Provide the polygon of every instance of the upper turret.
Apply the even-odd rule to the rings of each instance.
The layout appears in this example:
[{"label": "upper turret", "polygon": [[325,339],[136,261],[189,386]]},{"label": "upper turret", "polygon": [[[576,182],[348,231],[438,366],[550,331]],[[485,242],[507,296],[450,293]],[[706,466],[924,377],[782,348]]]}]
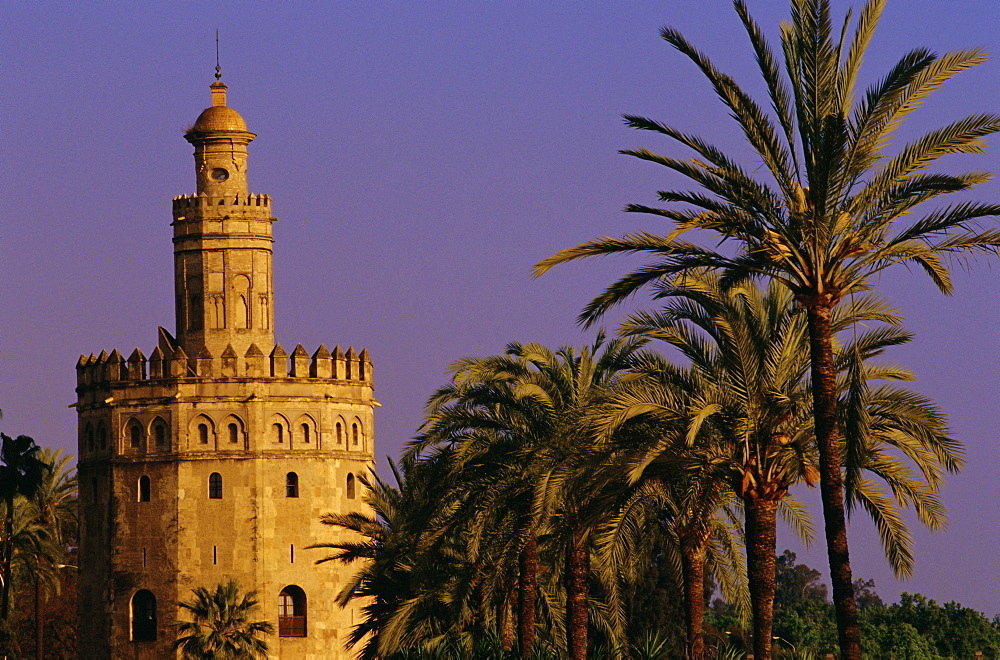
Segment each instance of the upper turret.
[{"label": "upper turret", "polygon": [[195,148],[195,157],[197,176],[197,192],[213,196],[245,195],[248,191],[246,175],[247,159],[247,145],[257,136],[247,130],[245,121],[237,111],[227,106],[227,87],[220,79],[211,85],[212,105],[201,113],[193,126],[186,132],[185,137]]}]

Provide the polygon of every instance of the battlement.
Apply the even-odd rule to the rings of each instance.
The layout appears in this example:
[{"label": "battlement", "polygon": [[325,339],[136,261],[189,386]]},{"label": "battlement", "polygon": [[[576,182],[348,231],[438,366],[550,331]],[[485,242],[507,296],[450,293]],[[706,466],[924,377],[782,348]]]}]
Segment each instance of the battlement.
[{"label": "battlement", "polygon": [[158,345],[147,358],[137,347],[126,360],[116,348],[110,354],[103,350],[100,355],[81,355],[76,366],[78,387],[106,387],[116,383],[184,379],[237,379],[241,378],[266,379],[336,380],[372,384],[372,364],[366,348],[359,355],[351,346],[345,354],[338,345],[331,353],[323,344],[310,356],[300,343],[289,357],[280,344],[276,344],[268,355],[264,354],[256,344],[251,344],[242,359],[230,345],[216,358],[205,348],[196,356],[190,358],[180,346],[165,350]]},{"label": "battlement", "polygon": [[270,195],[251,193],[242,197],[238,194],[224,197],[213,197],[201,192],[201,194],[181,195],[173,198],[173,208],[174,212],[192,209],[202,209],[219,206],[238,206],[270,208]]}]

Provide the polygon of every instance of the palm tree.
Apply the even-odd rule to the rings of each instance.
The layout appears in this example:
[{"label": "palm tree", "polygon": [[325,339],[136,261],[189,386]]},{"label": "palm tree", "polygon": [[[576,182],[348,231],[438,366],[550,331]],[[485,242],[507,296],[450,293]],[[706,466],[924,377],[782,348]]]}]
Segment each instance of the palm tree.
[{"label": "palm tree", "polygon": [[37,457],[40,449],[30,437],[23,435],[12,438],[4,434],[0,434],[0,494],[0,498],[6,506],[4,521],[4,535],[3,542],[0,546],[0,581],[2,581],[2,597],[0,597],[0,620],[6,620],[9,613],[13,562],[15,546],[15,499],[18,495],[31,498],[41,486],[48,466]]},{"label": "palm tree", "polygon": [[178,602],[179,607],[188,612],[192,620],[180,620],[175,623],[179,635],[172,647],[180,651],[185,658],[213,658],[217,660],[231,660],[267,657],[268,645],[260,636],[273,634],[274,626],[269,621],[252,621],[258,604],[256,591],[242,593],[238,583],[233,579],[226,583],[217,585],[213,592],[201,586],[193,590],[194,598],[190,601]]},{"label": "palm tree", "polygon": [[[695,152],[697,159],[677,159],[640,149],[623,152],[664,166],[693,181],[699,189],[691,191],[661,191],[659,197],[670,209],[633,204],[626,210],[657,215],[677,224],[666,236],[640,232],[617,239],[602,238],[553,255],[536,266],[536,275],[561,262],[614,253],[647,252],[657,260],[618,280],[587,306],[580,318],[590,324],[619,302],[652,281],[675,278],[700,267],[722,268],[726,284],[754,278],[770,278],[786,286],[807,314],[814,422],[819,451],[821,497],[842,657],[860,659],[860,642],[846,531],[832,312],[847,296],[868,286],[874,274],[900,263],[917,265],[945,293],[952,291],[946,257],[993,252],[1000,244],[1000,231],[980,228],[981,221],[1000,214],[1000,205],[964,201],[921,212],[931,200],[968,189],[991,178],[983,171],[954,175],[924,172],[948,154],[982,152],[982,138],[1000,130],[1000,117],[988,114],[972,115],[924,135],[893,154],[889,150],[890,139],[906,117],[933,91],[962,71],[986,61],[984,52],[974,49],[939,55],[918,47],[903,56],[890,72],[859,96],[857,88],[859,68],[884,7],[884,0],[867,0],[851,35],[849,15],[839,35],[835,34],[828,0],[791,0],[791,20],[782,27],[783,70],[743,0],[733,2],[747,32],[768,93],[770,113],[673,28],[662,28],[661,36],[700,69],[738,124],[768,176],[753,176],[725,153],[699,138],[648,118],[628,115],[624,121],[633,127],[658,133]],[[682,239],[682,235],[697,228],[734,247],[728,252]]]}]

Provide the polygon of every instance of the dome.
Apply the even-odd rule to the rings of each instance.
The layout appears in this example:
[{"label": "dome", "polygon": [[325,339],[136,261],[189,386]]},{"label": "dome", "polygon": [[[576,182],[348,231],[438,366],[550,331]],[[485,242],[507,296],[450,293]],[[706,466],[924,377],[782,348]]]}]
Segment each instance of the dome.
[{"label": "dome", "polygon": [[227,106],[221,105],[206,108],[199,116],[194,126],[189,131],[193,133],[201,133],[217,131],[237,131],[246,132],[247,128],[245,122],[238,112]]}]

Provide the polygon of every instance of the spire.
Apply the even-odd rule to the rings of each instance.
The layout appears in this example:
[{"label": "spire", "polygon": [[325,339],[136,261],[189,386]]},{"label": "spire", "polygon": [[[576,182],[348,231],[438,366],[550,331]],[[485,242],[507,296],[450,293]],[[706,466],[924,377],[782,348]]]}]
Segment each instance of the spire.
[{"label": "spire", "polygon": [[217,28],[216,33],[216,58],[215,77],[217,81],[221,81],[221,69],[219,53],[219,32]]},{"label": "spire", "polygon": [[227,86],[221,80],[222,77],[219,53],[219,37],[218,30],[216,30],[216,53],[215,82],[211,85],[212,107],[225,107],[227,102],[226,95]]}]

